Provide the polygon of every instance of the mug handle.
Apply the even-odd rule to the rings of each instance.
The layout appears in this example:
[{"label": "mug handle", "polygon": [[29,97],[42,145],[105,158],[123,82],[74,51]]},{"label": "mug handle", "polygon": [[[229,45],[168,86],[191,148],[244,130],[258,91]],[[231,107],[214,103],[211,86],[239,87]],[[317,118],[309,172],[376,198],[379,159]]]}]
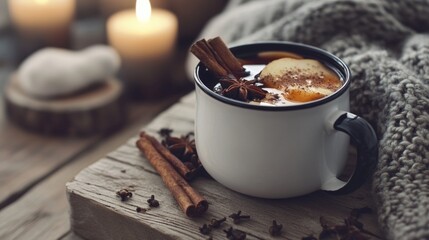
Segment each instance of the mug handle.
[{"label": "mug handle", "polygon": [[[374,130],[366,120],[354,114],[347,112],[343,112],[335,121],[333,125],[334,129],[346,133],[350,138],[352,142],[356,145],[357,151],[357,159],[354,172],[350,179],[345,183],[336,178],[336,180],[330,179],[331,187],[323,190],[333,194],[346,194],[354,191],[362,186],[375,169],[378,161],[378,142],[376,134]],[[332,189],[332,184],[337,186],[336,189]],[[341,186],[338,187],[338,182],[342,182]],[[333,183],[337,181],[337,184]]]}]

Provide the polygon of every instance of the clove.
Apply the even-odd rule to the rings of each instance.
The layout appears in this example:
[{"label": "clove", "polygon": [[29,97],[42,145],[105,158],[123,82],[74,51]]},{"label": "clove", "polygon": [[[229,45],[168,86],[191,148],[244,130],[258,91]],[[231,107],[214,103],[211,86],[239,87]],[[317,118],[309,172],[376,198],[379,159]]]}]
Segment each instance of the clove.
[{"label": "clove", "polygon": [[234,229],[231,226],[228,230],[224,230],[224,231],[226,234],[227,239],[232,240],[242,240],[246,239],[246,233],[240,230]]},{"label": "clove", "polygon": [[118,191],[117,190],[116,195],[121,198],[121,201],[126,201],[130,198],[131,198],[133,194],[127,189],[122,189]]},{"label": "clove", "polygon": [[222,223],[226,221],[226,217],[222,217],[224,218],[217,220],[219,219],[212,219],[210,225],[213,228],[218,228],[220,227]]},{"label": "clove", "polygon": [[136,207],[136,212],[141,213],[141,212],[145,213],[147,210],[147,209],[140,207]]},{"label": "clove", "polygon": [[241,223],[239,222],[243,219],[250,219],[250,216],[248,215],[241,215],[241,210],[240,210],[236,213],[234,213],[229,216],[231,218],[232,218],[234,223],[236,224]]},{"label": "clove", "polygon": [[212,229],[210,228],[212,227],[206,224],[203,224],[203,226],[199,228],[200,233],[205,234],[203,235],[207,235],[210,234],[210,233]]},{"label": "clove", "polygon": [[277,224],[276,220],[273,220],[272,226],[269,227],[269,232],[271,236],[280,236],[281,234],[281,233],[283,226],[282,224]]},{"label": "clove", "polygon": [[169,137],[173,131],[172,129],[168,128],[162,128],[157,132],[163,137]]},{"label": "clove", "polygon": [[146,201],[148,202],[150,207],[159,207],[159,203],[158,200],[156,200],[154,195],[151,195],[151,198]]}]

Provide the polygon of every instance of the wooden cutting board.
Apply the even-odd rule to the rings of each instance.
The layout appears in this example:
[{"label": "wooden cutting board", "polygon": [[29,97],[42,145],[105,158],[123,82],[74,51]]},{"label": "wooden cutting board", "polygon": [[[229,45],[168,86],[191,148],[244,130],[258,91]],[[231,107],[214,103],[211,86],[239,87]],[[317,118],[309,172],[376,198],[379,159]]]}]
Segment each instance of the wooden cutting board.
[{"label": "wooden cutting board", "polygon": [[[186,217],[180,209],[156,172],[135,146],[138,134],[120,147],[81,172],[67,186],[68,198],[71,209],[70,213],[72,229],[78,235],[86,239],[98,240],[121,239],[192,239],[226,239],[226,235],[223,230],[231,227],[247,232],[247,239],[298,239],[311,235],[318,236],[322,229],[318,219],[323,216],[330,222],[334,224],[342,224],[353,208],[359,208],[368,206],[374,209],[369,183],[352,194],[341,196],[336,196],[320,191],[301,197],[279,200],[270,200],[251,197],[237,193],[226,188],[212,179],[205,177],[197,179],[190,184],[203,194],[209,202],[208,212],[202,217],[194,219]],[[191,93],[169,109],[157,117],[154,121],[143,129],[151,134],[158,137],[157,130],[165,127],[174,129],[173,134],[181,135],[193,131],[195,111],[195,95]],[[227,220],[220,229],[214,229],[210,235],[204,235],[199,232],[199,228],[205,223],[210,223],[211,219],[227,217]],[[381,235],[377,222],[376,213],[364,215],[361,220],[364,224],[364,228],[380,236]],[[227,216],[239,210],[244,214],[250,215],[251,219],[235,225]],[[274,220],[283,225],[283,231],[281,237],[271,237],[267,230]],[[133,196],[127,201],[121,202],[115,192],[123,188],[127,188],[133,191]],[[160,202],[160,207],[150,209],[146,201],[153,193]],[[140,212],[136,211],[137,206],[147,210]]]}]

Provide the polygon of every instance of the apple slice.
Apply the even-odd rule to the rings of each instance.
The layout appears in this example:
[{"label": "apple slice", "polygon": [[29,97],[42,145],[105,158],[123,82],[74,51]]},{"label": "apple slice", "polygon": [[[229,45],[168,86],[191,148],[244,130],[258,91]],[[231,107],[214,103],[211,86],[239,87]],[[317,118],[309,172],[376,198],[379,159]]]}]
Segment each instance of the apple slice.
[{"label": "apple slice", "polygon": [[326,96],[334,92],[341,87],[342,82],[338,75],[317,60],[309,59],[280,58],[271,62],[261,71],[260,78],[266,88],[275,88],[284,92],[284,97],[290,101],[305,102],[312,101]]}]

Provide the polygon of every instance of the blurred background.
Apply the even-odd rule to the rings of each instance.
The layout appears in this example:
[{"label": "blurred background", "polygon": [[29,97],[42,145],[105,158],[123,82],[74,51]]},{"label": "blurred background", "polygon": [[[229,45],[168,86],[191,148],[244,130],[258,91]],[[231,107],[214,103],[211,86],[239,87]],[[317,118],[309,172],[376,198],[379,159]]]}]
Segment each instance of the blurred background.
[{"label": "blurred background", "polygon": [[[27,0],[0,0],[0,67],[4,69],[6,67],[18,68],[22,62],[36,50],[51,46],[65,48],[72,50],[80,50],[96,44],[105,44],[110,45],[113,40],[108,38],[107,22],[111,19],[114,14],[124,10],[135,10],[136,0]],[[223,9],[228,0],[151,0],[150,3],[153,9],[163,9],[173,14],[177,19],[178,28],[174,34],[173,42],[174,48],[169,51],[169,61],[159,61],[163,68],[164,73],[166,67],[171,74],[161,76],[155,72],[153,76],[164,79],[170,87],[169,91],[180,91],[191,88],[190,81],[185,81],[187,77],[183,70],[184,58],[190,45],[207,22],[211,18]],[[124,72],[120,73],[125,78],[144,78],[144,72],[134,71],[130,60],[126,60],[126,64],[122,64],[122,68],[130,68]],[[44,38],[37,37],[37,29],[56,24],[64,31],[57,30],[52,33],[43,33]],[[137,48],[158,48],[147,44],[143,40]],[[5,76],[1,74],[1,84],[5,82]],[[162,97],[160,93],[156,93],[154,97]],[[45,6],[46,9],[38,9],[38,6]],[[47,9],[46,5],[52,5],[51,9]],[[70,13],[72,19],[66,19]],[[120,52],[122,59],[126,57]],[[64,6],[54,6],[59,3]],[[111,35],[121,35],[119,32]],[[160,23],[162,28],[165,23]],[[158,39],[164,39],[161,35]],[[118,43],[125,45],[129,43]],[[62,27],[60,22],[64,22]],[[158,86],[148,86],[156,88]],[[122,27],[127,28],[126,24]],[[113,47],[118,49],[120,46]],[[47,35],[56,35],[51,37]],[[141,76],[132,76],[137,74]],[[137,81],[134,79],[130,82]],[[122,39],[118,41],[126,41]]]},{"label": "blurred background", "polygon": [[[88,91],[94,95],[103,90],[92,87],[100,82],[99,78],[107,79],[114,78],[113,84],[122,85],[120,103],[115,111],[103,113],[103,118],[110,118],[110,122],[116,122],[112,116],[127,116],[121,109],[127,109],[127,101],[154,102],[173,96],[183,95],[193,90],[194,86],[185,69],[185,62],[190,46],[208,21],[224,9],[228,0],[66,0],[0,0],[0,80],[1,94],[0,115],[3,122],[6,118],[30,131],[60,135],[63,129],[73,128],[71,135],[89,135],[82,129],[83,134],[76,134],[76,127],[71,123],[70,116],[62,116],[70,110],[60,102],[68,97],[86,99]],[[124,119],[118,119],[116,123],[111,123],[102,133],[109,131],[124,123]],[[90,117],[93,125],[102,124],[89,111]],[[108,48],[88,51],[92,47],[101,45]],[[85,101],[77,102],[83,108],[89,108]],[[50,105],[59,105],[59,111],[52,111]],[[66,51],[44,51],[52,47]],[[72,117],[82,119],[82,115],[79,111],[79,117]],[[48,118],[46,112],[53,116]],[[106,104],[105,108],[113,108]]]}]

